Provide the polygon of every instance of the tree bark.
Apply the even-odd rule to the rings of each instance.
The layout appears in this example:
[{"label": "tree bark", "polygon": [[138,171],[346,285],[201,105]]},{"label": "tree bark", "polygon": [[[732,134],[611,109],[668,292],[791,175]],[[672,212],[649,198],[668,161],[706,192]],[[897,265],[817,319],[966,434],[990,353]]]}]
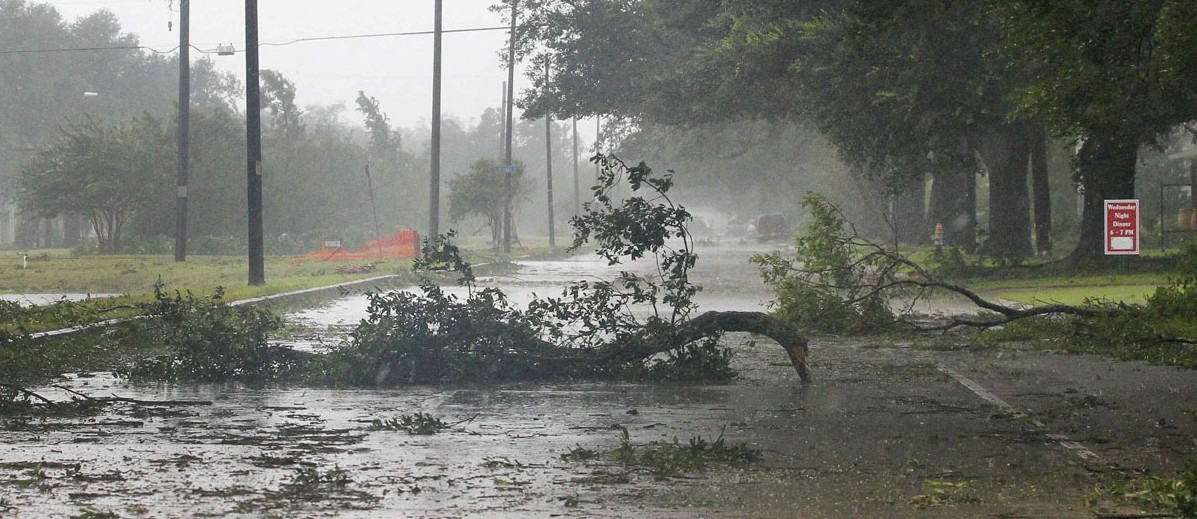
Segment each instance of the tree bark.
[{"label": "tree bark", "polygon": [[930,237],[922,232],[926,226],[925,196],[926,190],[925,182],[921,178],[910,181],[905,191],[894,196],[892,203],[892,223],[894,227],[896,241],[900,243],[926,243],[930,242]]},{"label": "tree bark", "polygon": [[1043,126],[1035,126],[1030,132],[1030,168],[1035,246],[1038,253],[1042,255],[1050,256],[1052,252],[1053,236],[1051,212],[1052,209],[1048,167],[1047,146],[1048,138]]},{"label": "tree bark", "polygon": [[1070,262],[1084,262],[1098,260],[1104,256],[1104,200],[1135,198],[1134,180],[1138,149],[1137,142],[1133,139],[1107,135],[1094,135],[1087,138],[1082,145],[1077,158],[1078,176],[1084,189],[1083,208],[1079,242],[1069,257]]},{"label": "tree bark", "polygon": [[925,234],[931,235],[937,224],[943,224],[945,245],[970,246],[976,241],[975,171],[961,169],[946,169],[935,172],[932,185],[930,205]]},{"label": "tree bark", "polygon": [[727,311],[708,311],[686,322],[679,330],[678,335],[685,343],[692,342],[713,331],[754,333],[767,337],[778,343],[786,352],[801,380],[805,383],[809,383],[811,378],[807,361],[809,340],[794,327],[783,321],[761,312]]},{"label": "tree bark", "polygon": [[1015,257],[1024,257],[1032,255],[1030,215],[1030,201],[1027,184],[1029,146],[1028,131],[1024,124],[1003,124],[987,129],[980,138],[978,151],[989,175],[989,226],[985,249],[988,254]]},{"label": "tree bark", "polygon": [[[619,362],[643,361],[659,354],[666,353],[719,332],[747,332],[765,336],[778,343],[786,352],[801,380],[805,383],[812,381],[807,361],[809,340],[799,332],[797,328],[766,313],[739,311],[708,311],[677,326],[667,341],[646,341],[634,347],[615,347],[600,354],[601,358],[590,357],[586,354],[555,357],[546,356],[541,359],[546,362],[563,362],[567,364],[581,362],[591,363],[615,360]],[[551,343],[545,342],[540,345],[544,351],[561,350]]]}]

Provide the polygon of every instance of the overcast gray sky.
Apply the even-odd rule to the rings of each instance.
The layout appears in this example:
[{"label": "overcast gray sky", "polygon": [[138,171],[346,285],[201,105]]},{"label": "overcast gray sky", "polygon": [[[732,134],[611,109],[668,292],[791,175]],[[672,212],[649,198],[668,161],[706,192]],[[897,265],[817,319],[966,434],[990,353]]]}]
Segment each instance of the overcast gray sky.
[{"label": "overcast gray sky", "polygon": [[[433,0],[259,0],[260,67],[278,70],[296,84],[299,105],[344,103],[351,113],[359,89],[378,99],[394,124],[407,127],[427,123],[431,117],[432,35],[394,36],[298,42],[287,45],[264,45],[301,39],[385,33],[429,31],[433,28]],[[486,107],[498,107],[506,74],[498,58],[508,33],[504,30],[444,34],[442,108],[446,116],[452,114],[467,122],[478,117]],[[138,35],[143,45],[166,51],[178,45],[178,0],[47,0],[69,21],[104,8],[117,15],[124,31]],[[212,50],[219,44],[233,44],[237,50],[236,56],[212,56],[220,68],[244,79],[244,2],[240,0],[191,0],[191,39],[193,46]],[[494,0],[443,0],[444,30],[503,26],[500,15],[487,10]],[[526,84],[518,68],[516,76],[516,92]]]}]

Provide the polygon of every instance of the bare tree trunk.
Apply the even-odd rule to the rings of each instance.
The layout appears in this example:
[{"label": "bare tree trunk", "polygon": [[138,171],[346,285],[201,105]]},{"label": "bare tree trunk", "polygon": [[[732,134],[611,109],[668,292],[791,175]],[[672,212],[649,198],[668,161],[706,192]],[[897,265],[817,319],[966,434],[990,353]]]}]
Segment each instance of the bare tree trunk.
[{"label": "bare tree trunk", "polygon": [[1134,140],[1112,136],[1091,136],[1083,143],[1078,156],[1079,175],[1084,189],[1084,203],[1079,242],[1068,258],[1073,262],[1098,260],[1104,256],[1104,200],[1135,198],[1134,181],[1138,147]]},{"label": "bare tree trunk", "polygon": [[989,254],[1019,257],[1032,255],[1030,215],[1030,201],[1027,185],[1027,158],[1029,154],[1028,132],[1024,124],[1004,124],[989,129],[981,136],[978,151],[988,172],[990,187],[989,228],[985,248]]},{"label": "bare tree trunk", "polygon": [[925,235],[931,235],[937,224],[943,224],[945,245],[963,246],[968,249],[975,243],[976,233],[975,172],[970,169],[961,169],[935,171],[931,192],[930,204]]},{"label": "bare tree trunk", "polygon": [[925,200],[926,186],[924,180],[920,177],[909,182],[907,190],[894,197],[892,217],[896,240],[901,243],[926,243],[930,240],[929,236],[922,232],[926,228]]},{"label": "bare tree trunk", "polygon": [[1033,220],[1035,243],[1038,254],[1050,255],[1052,251],[1053,236],[1051,212],[1052,208],[1049,180],[1047,149],[1047,142],[1048,138],[1042,126],[1035,126],[1030,133],[1030,167],[1033,208]]}]

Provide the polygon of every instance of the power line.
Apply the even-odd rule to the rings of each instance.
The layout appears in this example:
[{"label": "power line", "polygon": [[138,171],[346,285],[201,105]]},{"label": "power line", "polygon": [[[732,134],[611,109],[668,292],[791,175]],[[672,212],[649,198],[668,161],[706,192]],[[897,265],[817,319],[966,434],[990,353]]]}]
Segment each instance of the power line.
[{"label": "power line", "polygon": [[[0,55],[76,52],[84,52],[122,50],[143,50],[161,54],[172,54],[179,50],[178,45],[167,50],[162,50],[143,45],[117,45],[109,46],[75,47],[40,49],[22,49],[0,50]],[[310,37],[278,42],[260,42],[258,47],[280,47],[309,42],[394,37],[432,35],[434,31],[421,31],[395,32]],[[476,28],[452,29],[443,30],[442,33],[461,33],[509,30],[509,27],[478,27]],[[204,49],[191,44],[191,49],[204,54],[218,54],[218,48]]]}]

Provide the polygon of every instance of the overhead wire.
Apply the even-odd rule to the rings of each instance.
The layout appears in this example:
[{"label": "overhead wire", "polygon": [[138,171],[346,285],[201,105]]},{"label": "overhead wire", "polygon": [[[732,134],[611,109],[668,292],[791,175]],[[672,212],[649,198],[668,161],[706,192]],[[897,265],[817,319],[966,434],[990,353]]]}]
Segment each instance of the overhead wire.
[{"label": "overhead wire", "polygon": [[[84,52],[118,50],[143,50],[159,54],[173,54],[180,48],[176,45],[168,50],[161,50],[145,45],[116,45],[109,46],[75,47],[36,49],[16,49],[0,50],[0,55],[71,52]],[[432,35],[436,31],[427,30],[423,31],[414,31],[360,34],[306,37],[287,41],[275,42],[260,42],[258,47],[282,47],[307,42],[343,40],[389,37]],[[442,33],[462,33],[504,30],[510,29],[499,25],[498,27],[483,27],[442,30]],[[218,54],[219,48],[204,49],[195,45],[190,45],[191,49],[204,54]]]}]

